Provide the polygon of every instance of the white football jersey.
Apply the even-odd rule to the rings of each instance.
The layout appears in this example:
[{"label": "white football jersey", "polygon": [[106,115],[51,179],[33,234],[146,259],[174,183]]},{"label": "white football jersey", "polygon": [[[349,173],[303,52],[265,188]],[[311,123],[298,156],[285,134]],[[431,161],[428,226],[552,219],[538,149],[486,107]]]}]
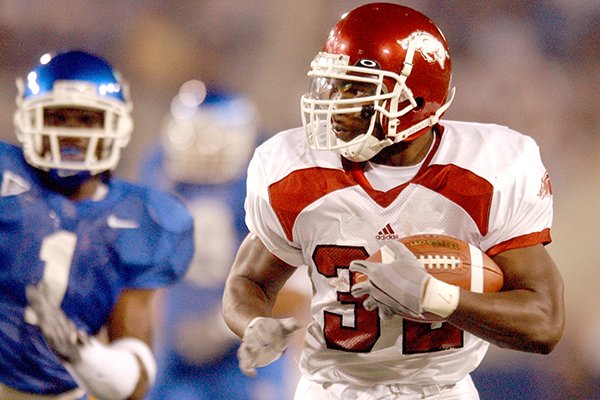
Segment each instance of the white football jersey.
[{"label": "white football jersey", "polygon": [[347,382],[355,384],[451,384],[460,380],[478,365],[486,352],[488,343],[447,323],[435,324],[416,323],[397,317],[382,320],[376,311],[365,310],[361,300],[350,295],[350,289],[356,277],[347,268],[352,260],[366,258],[390,240],[419,233],[433,233],[450,235],[472,243],[493,256],[508,249],[549,242],[552,217],[552,198],[549,178],[540,158],[538,145],[529,137],[498,125],[444,121],[436,129],[435,141],[421,167],[408,181],[385,192],[372,189],[360,164],[344,163],[335,152],[310,150],[307,146],[303,130],[299,128],[279,133],[258,147],[249,166],[246,205],[246,221],[250,231],[258,235],[272,253],[293,266],[307,265],[314,288],[311,308],[312,321],[307,330],[300,366],[303,375],[315,382]]}]

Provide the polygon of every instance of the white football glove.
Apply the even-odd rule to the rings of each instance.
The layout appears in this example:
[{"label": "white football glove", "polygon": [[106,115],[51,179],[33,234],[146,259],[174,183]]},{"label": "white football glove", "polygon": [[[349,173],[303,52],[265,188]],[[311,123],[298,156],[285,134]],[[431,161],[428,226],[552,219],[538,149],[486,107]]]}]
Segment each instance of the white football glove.
[{"label": "white football glove", "polygon": [[396,313],[393,309],[384,304],[379,303],[370,296],[367,296],[365,300],[363,301],[363,305],[366,310],[371,311],[378,310],[379,317],[382,319],[389,319],[393,317]]},{"label": "white football glove", "polygon": [[379,263],[362,260],[356,260],[351,262],[349,267],[351,271],[359,272],[368,276],[368,280],[352,285],[352,295],[356,297],[367,295],[379,303],[387,306],[397,312],[407,314],[416,318],[421,318],[423,311],[421,301],[426,283],[431,277],[425,270],[412,252],[402,243],[398,241],[391,241],[386,245],[394,253],[394,260],[389,263]]},{"label": "white football glove", "polygon": [[261,317],[257,317],[251,321],[245,330],[240,347],[237,352],[240,370],[246,375],[252,377],[256,376],[256,368],[265,366],[279,359],[286,349],[292,337],[292,334],[301,328],[301,327],[294,318],[282,318],[284,319]]},{"label": "white football glove", "polygon": [[28,306],[26,310],[26,320],[40,329],[49,347],[62,361],[69,362],[77,362],[80,358],[80,348],[89,341],[86,333],[76,327],[74,323],[67,317],[59,305],[54,305],[51,299],[49,286],[44,281],[36,285],[30,285],[26,287],[26,295],[28,302]]},{"label": "white football glove", "polygon": [[431,276],[423,267],[412,252],[402,243],[398,241],[392,241],[387,244],[388,249],[394,254],[394,260],[387,263],[378,263],[361,260],[355,260],[350,263],[350,270],[368,275],[368,279],[353,285],[352,295],[356,297],[369,295],[363,304],[367,309],[367,301],[372,308],[371,300],[388,307],[396,313],[406,315],[415,319],[424,319],[423,312],[431,312],[446,319],[457,307],[461,290],[456,286],[445,283]]}]

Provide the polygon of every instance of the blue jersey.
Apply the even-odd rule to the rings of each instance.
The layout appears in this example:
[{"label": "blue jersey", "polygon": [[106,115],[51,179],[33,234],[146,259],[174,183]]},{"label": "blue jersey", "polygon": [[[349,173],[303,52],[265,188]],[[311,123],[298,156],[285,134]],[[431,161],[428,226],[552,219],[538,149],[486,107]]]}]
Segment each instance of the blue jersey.
[{"label": "blue jersey", "polygon": [[[283,363],[288,362],[283,359],[259,370],[256,378],[245,377],[239,369],[237,358],[238,339],[229,331],[230,339],[225,346],[220,333],[214,340],[210,331],[218,331],[219,323],[227,331],[221,316],[221,305],[225,282],[238,248],[247,232],[244,220],[245,177],[223,184],[185,184],[171,182],[164,173],[162,154],[159,150],[150,155],[144,162],[141,172],[142,182],[152,182],[172,191],[181,197],[194,217],[196,234],[195,254],[186,278],[164,292],[160,310],[161,323],[157,333],[155,350],[158,366],[158,375],[156,383],[148,396],[149,400],[176,399],[181,400],[248,399],[266,400],[288,398],[290,392]],[[214,349],[213,353],[200,355],[190,347],[199,345],[190,343],[182,344],[182,335],[186,325],[193,328],[194,335],[202,342],[202,346]]]},{"label": "blue jersey", "polygon": [[25,286],[45,280],[62,299],[61,306],[65,313],[78,327],[91,335],[97,334],[102,326],[106,324],[122,290],[128,288],[154,289],[176,282],[186,271],[193,252],[193,220],[184,206],[173,196],[114,178],[107,182],[108,190],[104,198],[97,201],[87,200],[75,202],[48,188],[40,179],[40,172],[26,163],[19,147],[0,142],[0,382],[20,391],[42,394],[55,394],[74,389],[77,385],[48,347],[40,331],[26,322],[26,305]]}]

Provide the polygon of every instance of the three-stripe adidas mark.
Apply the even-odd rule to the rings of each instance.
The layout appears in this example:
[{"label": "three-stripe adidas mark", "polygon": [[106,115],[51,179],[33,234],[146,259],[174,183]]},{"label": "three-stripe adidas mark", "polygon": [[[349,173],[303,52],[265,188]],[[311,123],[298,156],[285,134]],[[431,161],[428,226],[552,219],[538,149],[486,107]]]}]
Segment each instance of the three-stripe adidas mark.
[{"label": "three-stripe adidas mark", "polygon": [[399,237],[394,231],[390,224],[389,223],[384,227],[377,233],[376,238],[378,240],[395,240],[399,239]]}]

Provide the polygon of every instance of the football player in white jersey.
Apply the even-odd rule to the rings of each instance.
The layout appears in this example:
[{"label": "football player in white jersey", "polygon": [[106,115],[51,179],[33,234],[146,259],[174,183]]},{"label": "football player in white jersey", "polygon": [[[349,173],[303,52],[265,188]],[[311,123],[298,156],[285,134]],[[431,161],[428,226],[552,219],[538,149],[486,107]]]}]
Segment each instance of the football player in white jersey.
[{"label": "football player in white jersey", "polygon": [[[241,369],[248,374],[280,357],[297,326],[292,321],[272,318],[271,310],[279,289],[298,265],[308,264],[313,287],[312,320],[306,331],[300,367],[303,376],[296,390],[296,399],[409,399],[416,398],[475,399],[479,397],[469,374],[480,364],[490,342],[505,348],[541,354],[550,353],[560,339],[564,326],[563,283],[559,271],[543,245],[551,242],[552,190],[535,141],[504,126],[440,120],[453,98],[450,55],[445,38],[436,25],[423,14],[398,4],[374,3],[358,7],[343,16],[330,32],[323,48],[311,64],[312,89],[301,100],[303,127],[281,132],[257,148],[249,166],[246,203],[246,222],[251,232],[242,245],[228,279],[222,307],[227,324],[243,339],[238,355]],[[499,293],[473,293],[430,277],[397,238],[421,233],[447,234],[469,242],[484,250],[502,268],[505,284]],[[395,262],[377,265],[362,261],[385,244],[395,249]],[[444,323],[416,322],[426,311],[444,317]],[[368,274],[367,281],[356,284],[357,272]]]}]

